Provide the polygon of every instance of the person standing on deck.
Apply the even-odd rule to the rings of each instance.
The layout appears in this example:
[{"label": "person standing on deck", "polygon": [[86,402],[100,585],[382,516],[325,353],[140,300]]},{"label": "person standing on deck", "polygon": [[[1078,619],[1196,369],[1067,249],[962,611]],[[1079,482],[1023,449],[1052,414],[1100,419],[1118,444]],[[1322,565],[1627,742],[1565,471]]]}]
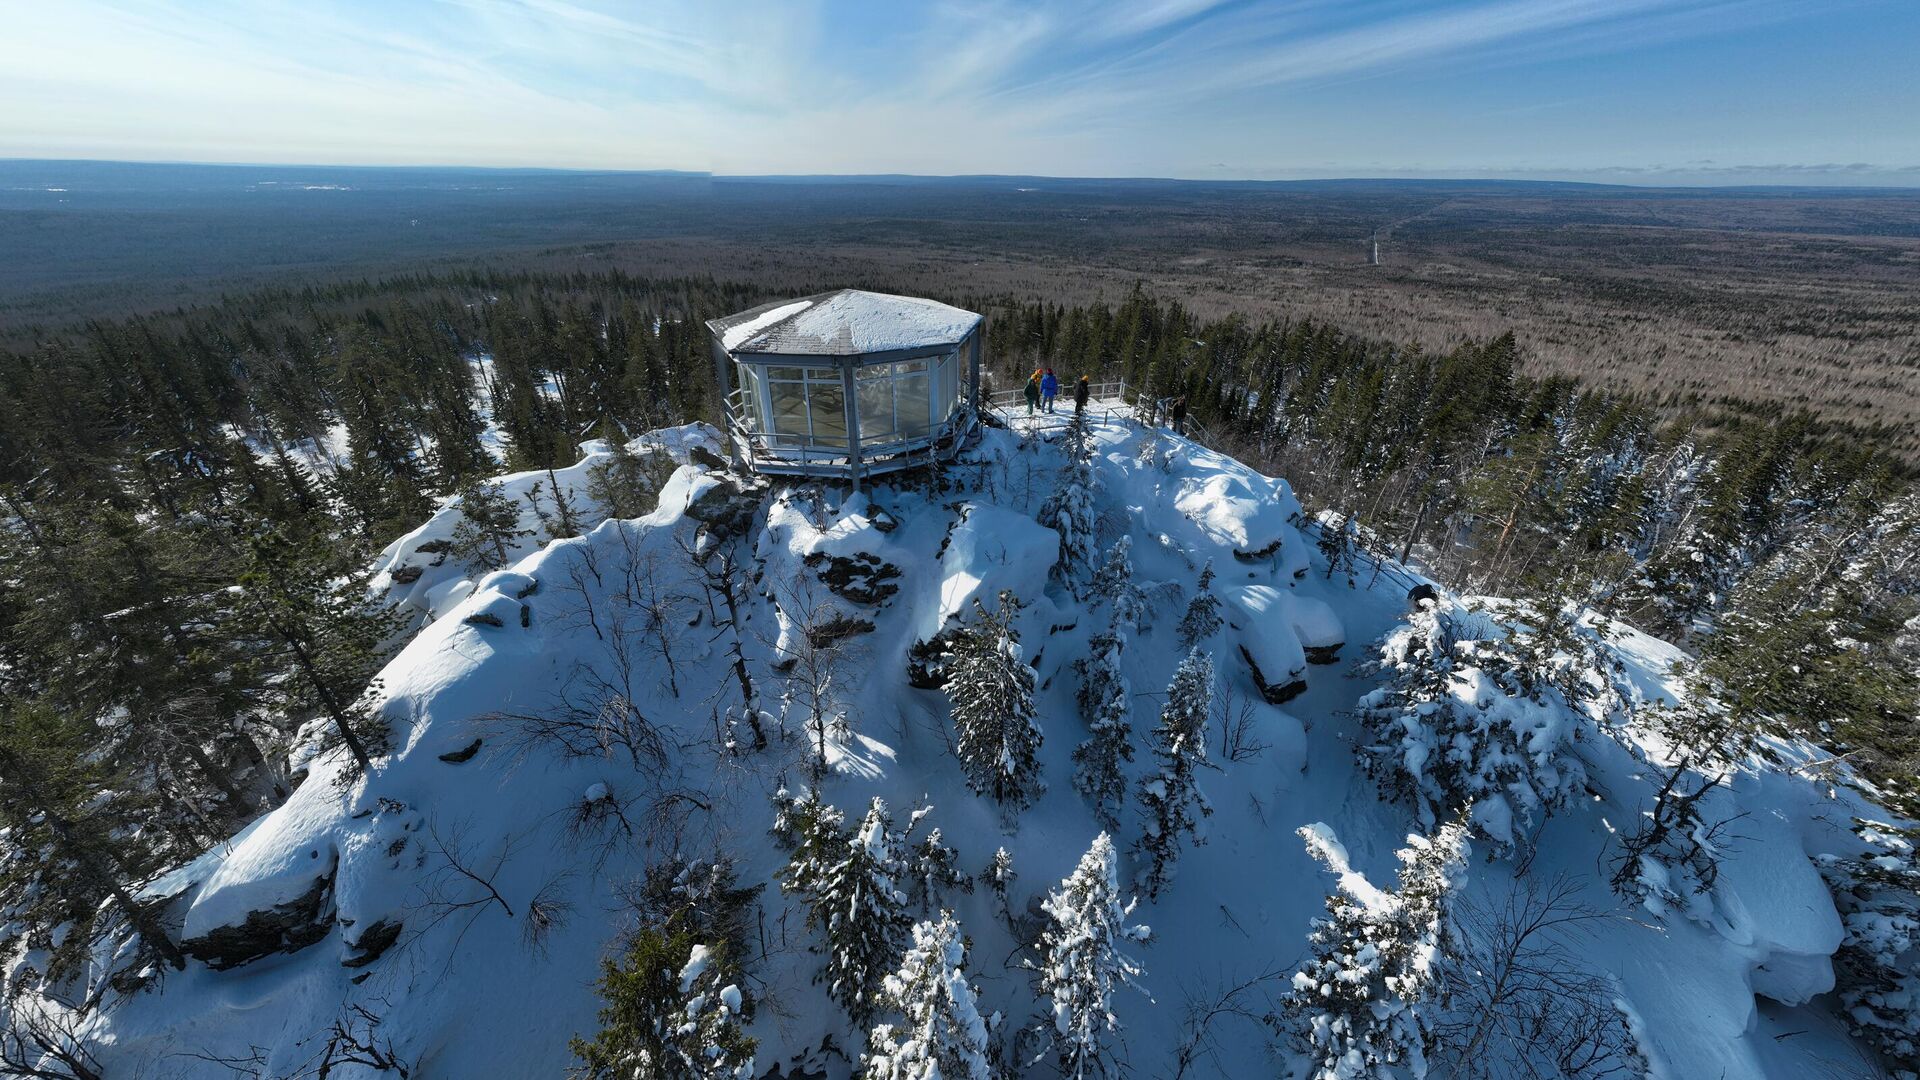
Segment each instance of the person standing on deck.
[{"label": "person standing on deck", "polygon": [[1076,415],[1084,413],[1090,397],[1090,384],[1088,376],[1082,375],[1076,384],[1074,392],[1075,411]]},{"label": "person standing on deck", "polygon": [[1173,400],[1170,410],[1173,430],[1184,437],[1187,412],[1187,401],[1183,394]]},{"label": "person standing on deck", "polygon": [[1037,370],[1027,382],[1024,392],[1030,418],[1033,414],[1041,396],[1040,385],[1041,372]]},{"label": "person standing on deck", "polygon": [[1055,400],[1057,396],[1059,387],[1058,379],[1052,369],[1047,368],[1041,380],[1040,389],[1042,401],[1042,410],[1052,414],[1055,410]]}]

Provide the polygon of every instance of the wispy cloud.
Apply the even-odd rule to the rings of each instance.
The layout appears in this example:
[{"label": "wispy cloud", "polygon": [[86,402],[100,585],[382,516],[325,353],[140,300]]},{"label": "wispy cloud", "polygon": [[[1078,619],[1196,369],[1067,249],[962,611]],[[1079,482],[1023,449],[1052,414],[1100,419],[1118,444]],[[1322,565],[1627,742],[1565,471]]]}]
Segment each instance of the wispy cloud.
[{"label": "wispy cloud", "polygon": [[[645,0],[445,0],[403,5],[360,0],[68,0],[11,5],[0,46],[1,153],[710,168],[726,171],[1213,171],[1212,161],[1338,159],[1342,124],[1370,128],[1444,105],[1423,95],[1443,85],[1461,101],[1445,118],[1459,138],[1488,145],[1546,114],[1614,109],[1631,82],[1551,86],[1560,64],[1603,60],[1631,73],[1633,49],[1680,42],[1709,53],[1727,36],[1829,19],[1826,0],[1150,0],[945,0],[919,7],[882,0]],[[1840,0],[1853,12],[1920,27],[1906,0]],[[1876,131],[1858,147],[1920,160],[1920,135]],[[1803,139],[1810,162],[1860,152],[1812,129]],[[1646,141],[1615,148],[1615,163],[1668,155]],[[1784,141],[1740,153],[1741,145],[1713,147],[1719,154],[1773,161]],[[1363,118],[1329,92],[1334,86],[1377,111]],[[1892,59],[1897,33],[1865,38]],[[1425,84],[1394,99],[1390,87],[1409,78]],[[1489,94],[1496,71],[1506,95]]]}]

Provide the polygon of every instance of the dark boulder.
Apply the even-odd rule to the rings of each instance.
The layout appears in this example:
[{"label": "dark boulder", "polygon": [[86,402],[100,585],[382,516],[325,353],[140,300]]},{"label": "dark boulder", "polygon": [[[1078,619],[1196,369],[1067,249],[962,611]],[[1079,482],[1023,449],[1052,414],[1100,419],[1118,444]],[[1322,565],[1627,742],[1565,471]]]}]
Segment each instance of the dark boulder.
[{"label": "dark boulder", "polygon": [[849,556],[836,556],[815,552],[806,556],[804,561],[836,595],[853,602],[873,606],[881,605],[897,593],[899,586],[893,582],[901,576],[899,568],[867,552],[857,552]]},{"label": "dark boulder", "polygon": [[1439,598],[1437,591],[1433,585],[1426,583],[1422,583],[1413,587],[1408,593],[1409,607],[1418,608],[1424,603],[1437,603]]},{"label": "dark boulder", "polygon": [[353,940],[346,943],[350,954],[341,961],[343,967],[352,968],[364,967],[374,962],[397,942],[404,925],[400,921],[382,919],[371,924]]},{"label": "dark boulder", "polygon": [[1270,681],[1243,644],[1239,649],[1248,666],[1253,680],[1263,699],[1271,704],[1278,705],[1287,702],[1307,689],[1307,683],[1294,672],[1279,681]]},{"label": "dark boulder", "polygon": [[181,946],[184,953],[216,970],[226,970],[275,954],[296,952],[324,939],[334,926],[333,891],[333,873],[330,868],[327,874],[316,879],[309,890],[297,898],[264,910],[250,912],[241,924],[214,928],[202,936],[183,940]]}]

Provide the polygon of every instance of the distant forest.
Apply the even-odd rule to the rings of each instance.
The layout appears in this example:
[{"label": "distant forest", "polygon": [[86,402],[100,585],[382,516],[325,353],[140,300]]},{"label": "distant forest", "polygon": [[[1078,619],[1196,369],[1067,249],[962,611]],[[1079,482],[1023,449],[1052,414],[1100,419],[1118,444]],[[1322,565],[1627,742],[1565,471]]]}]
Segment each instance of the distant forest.
[{"label": "distant forest", "polygon": [[[274,762],[302,724],[348,710],[379,667],[392,630],[362,603],[368,558],[438,505],[508,468],[534,471],[576,461],[578,442],[715,416],[707,319],[770,299],[760,287],[703,279],[477,273],[259,291],[214,305],[66,331],[0,357],[0,767],[0,826],[38,840],[0,870],[0,905],[16,912],[51,902],[34,885],[54,873],[70,882],[36,924],[84,923],[119,887],[223,839],[260,809],[261,789],[285,782]],[[1139,288],[1118,304],[1084,306],[1016,296],[949,298],[986,313],[993,373],[1008,387],[1037,365],[1126,383],[1144,402],[1183,395],[1204,440],[1296,485],[1335,572],[1363,582],[1383,558],[1410,558],[1460,590],[1582,603],[1689,646],[1698,676],[1736,715],[1780,726],[1843,755],[1895,802],[1915,806],[1915,637],[1920,634],[1920,502],[1908,466],[1861,432],[1772,405],[1680,410],[1561,377],[1528,377],[1511,333],[1434,352],[1399,346],[1304,318],[1204,318]],[[339,450],[337,467],[309,468],[313,448]],[[490,447],[482,403],[504,440]]]}]

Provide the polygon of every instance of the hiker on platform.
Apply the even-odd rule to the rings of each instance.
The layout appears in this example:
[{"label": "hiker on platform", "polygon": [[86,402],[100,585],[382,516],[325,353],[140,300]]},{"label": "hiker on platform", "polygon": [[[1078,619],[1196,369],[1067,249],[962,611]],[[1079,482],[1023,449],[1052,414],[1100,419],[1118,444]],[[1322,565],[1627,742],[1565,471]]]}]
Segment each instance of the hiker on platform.
[{"label": "hiker on platform", "polygon": [[1037,369],[1026,383],[1024,394],[1028,409],[1028,417],[1032,416],[1041,398],[1040,382],[1041,372]]},{"label": "hiker on platform", "polygon": [[1040,383],[1041,403],[1043,412],[1051,413],[1055,412],[1055,401],[1059,388],[1059,381],[1052,369],[1048,367],[1045,371]]},{"label": "hiker on platform", "polygon": [[1186,432],[1187,404],[1186,396],[1182,395],[1173,400],[1170,412],[1173,430],[1178,434],[1185,436]]},{"label": "hiker on platform", "polygon": [[1082,375],[1076,383],[1074,391],[1074,399],[1076,415],[1084,413],[1090,398],[1090,384],[1088,376]]}]

